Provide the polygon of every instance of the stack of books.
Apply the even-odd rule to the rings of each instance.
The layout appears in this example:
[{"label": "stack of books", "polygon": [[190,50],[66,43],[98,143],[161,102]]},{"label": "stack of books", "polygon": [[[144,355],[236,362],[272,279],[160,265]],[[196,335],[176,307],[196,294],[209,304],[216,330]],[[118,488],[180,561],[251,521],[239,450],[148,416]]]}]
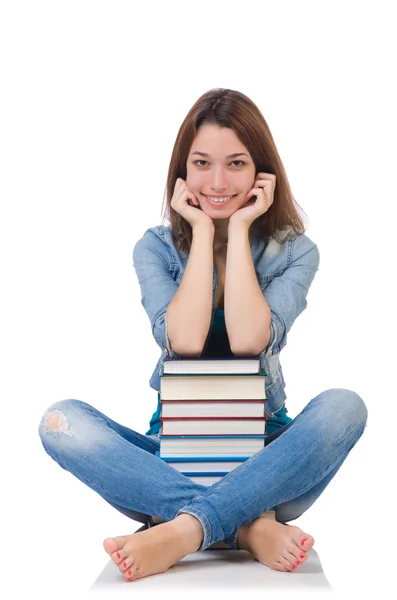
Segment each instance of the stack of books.
[{"label": "stack of books", "polygon": [[160,379],[161,425],[160,434],[160,450],[155,453],[172,467],[199,484],[210,486],[264,447],[266,431],[265,402],[266,404],[265,383],[266,373],[261,369],[259,357],[231,357],[190,359],[186,358],[171,358],[165,357]]}]

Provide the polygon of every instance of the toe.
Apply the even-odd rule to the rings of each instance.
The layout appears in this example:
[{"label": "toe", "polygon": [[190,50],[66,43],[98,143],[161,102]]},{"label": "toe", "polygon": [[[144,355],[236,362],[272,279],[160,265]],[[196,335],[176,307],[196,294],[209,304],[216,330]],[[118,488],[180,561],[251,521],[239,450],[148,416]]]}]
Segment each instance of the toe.
[{"label": "toe", "polygon": [[271,568],[278,571],[285,572],[290,571],[279,561],[275,561],[272,566]]},{"label": "toe", "polygon": [[[298,547],[299,538],[298,536],[297,540],[291,539],[285,548],[284,556],[288,558],[292,564],[295,564],[298,568],[308,558],[308,554]],[[306,533],[305,535],[302,537],[306,537]]]},{"label": "toe", "polygon": [[108,538],[105,539],[103,543],[103,547],[107,553],[112,554],[121,549],[124,545],[126,541],[125,537],[119,536],[118,537]]},{"label": "toe", "polygon": [[118,565],[123,574],[132,566],[133,562],[132,558],[128,556],[125,557],[125,558],[121,560],[119,565]]},{"label": "toe", "polygon": [[280,557],[279,561],[284,567],[286,571],[292,571],[296,570],[296,566],[292,563],[284,555]]},{"label": "toe", "polygon": [[301,566],[308,558],[308,554],[304,552],[301,552],[296,562],[298,563],[299,562]]},{"label": "toe", "polygon": [[299,548],[306,553],[313,547],[314,543],[314,538],[308,534],[302,534],[300,537],[299,544]]},{"label": "toe", "polygon": [[291,527],[290,530],[291,530],[292,538],[298,548],[302,552],[307,552],[311,549],[314,544],[314,538],[297,527]]},{"label": "toe", "polygon": [[291,569],[293,570],[297,570],[295,569],[300,565],[296,564],[301,560],[295,557],[294,553],[293,553],[286,550],[283,555],[286,560],[288,560],[291,565]]},{"label": "toe", "polygon": [[126,569],[126,570],[124,573],[123,571],[123,575],[126,581],[132,581],[136,579],[138,579],[137,578],[133,569],[132,568],[130,569]]},{"label": "toe", "polygon": [[125,560],[126,554],[124,550],[123,549],[119,549],[121,550],[114,552],[115,553],[111,554],[111,557],[115,564],[119,566],[122,561]]},{"label": "toe", "polygon": [[308,557],[308,555],[304,553],[303,553],[298,557],[300,558],[296,558],[295,561],[296,566],[298,567],[304,564]]},{"label": "toe", "polygon": [[106,552],[110,555],[117,550],[117,548],[113,538],[106,538],[103,543],[103,546]]}]

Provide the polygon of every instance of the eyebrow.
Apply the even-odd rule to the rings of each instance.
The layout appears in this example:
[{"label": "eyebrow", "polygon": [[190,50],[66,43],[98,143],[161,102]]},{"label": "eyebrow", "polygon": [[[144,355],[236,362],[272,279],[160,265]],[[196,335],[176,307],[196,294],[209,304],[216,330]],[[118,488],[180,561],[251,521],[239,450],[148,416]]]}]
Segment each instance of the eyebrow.
[{"label": "eyebrow", "polygon": [[[238,156],[249,156],[245,153],[235,153],[230,155],[229,155],[226,157],[227,159],[232,158],[234,158]],[[199,155],[204,157],[208,157],[211,156],[207,153],[196,151],[197,152],[193,152],[192,155]]]}]

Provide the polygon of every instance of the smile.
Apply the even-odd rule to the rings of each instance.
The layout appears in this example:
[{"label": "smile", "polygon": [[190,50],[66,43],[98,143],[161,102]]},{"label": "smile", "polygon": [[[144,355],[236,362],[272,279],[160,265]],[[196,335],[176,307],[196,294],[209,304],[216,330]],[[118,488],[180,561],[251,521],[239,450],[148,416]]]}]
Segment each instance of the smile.
[{"label": "smile", "polygon": [[226,196],[222,198],[216,198],[204,195],[208,202],[212,205],[224,205],[229,203],[235,196],[235,195],[230,196]]}]

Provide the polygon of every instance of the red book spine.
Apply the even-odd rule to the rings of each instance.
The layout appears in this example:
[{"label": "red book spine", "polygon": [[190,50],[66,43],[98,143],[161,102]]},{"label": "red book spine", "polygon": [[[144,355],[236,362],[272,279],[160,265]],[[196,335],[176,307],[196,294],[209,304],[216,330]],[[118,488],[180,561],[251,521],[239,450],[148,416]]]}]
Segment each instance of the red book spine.
[{"label": "red book spine", "polygon": [[186,420],[256,420],[263,421],[267,420],[265,416],[263,417],[231,417],[223,416],[217,417],[211,416],[207,417],[201,416],[203,417],[161,417],[161,420],[171,420],[175,421]]}]

